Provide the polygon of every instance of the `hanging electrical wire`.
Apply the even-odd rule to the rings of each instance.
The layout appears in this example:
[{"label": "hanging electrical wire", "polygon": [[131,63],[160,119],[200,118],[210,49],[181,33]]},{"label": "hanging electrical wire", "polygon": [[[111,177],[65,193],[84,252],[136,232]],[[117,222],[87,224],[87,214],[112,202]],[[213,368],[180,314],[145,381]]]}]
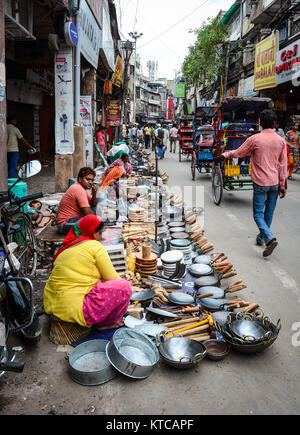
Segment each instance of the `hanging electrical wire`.
[{"label": "hanging electrical wire", "polygon": [[205,0],[205,1],[183,18],[172,26],[161,33],[156,37],[152,39],[144,44],[138,47],[140,49],[151,43],[162,36],[167,33],[178,25],[180,24],[188,18],[193,14],[199,9],[211,0]]}]

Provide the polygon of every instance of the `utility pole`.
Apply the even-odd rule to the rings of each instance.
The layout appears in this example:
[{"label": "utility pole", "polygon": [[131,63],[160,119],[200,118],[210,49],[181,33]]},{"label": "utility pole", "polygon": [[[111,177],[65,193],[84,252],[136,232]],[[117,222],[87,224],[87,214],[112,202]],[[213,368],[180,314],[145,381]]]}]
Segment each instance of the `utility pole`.
[{"label": "utility pole", "polygon": [[127,124],[127,108],[128,86],[128,67],[130,59],[133,49],[133,44],[132,42],[127,40],[127,41],[122,42],[122,47],[124,51],[124,86],[122,94],[122,106],[121,125],[123,125],[123,123]]},{"label": "utility pole", "polygon": [[137,40],[144,35],[143,34],[143,33],[134,32],[130,32],[129,35],[130,37],[134,39],[135,43],[135,51],[134,70],[134,101],[133,103],[134,109],[133,121],[135,124],[136,120],[136,80],[137,76],[136,74],[137,56]]},{"label": "utility pole", "polygon": [[7,190],[7,150],[6,127],[6,87],[5,52],[5,9],[4,0],[0,0],[0,153],[1,157],[0,162],[0,190],[5,191]]}]

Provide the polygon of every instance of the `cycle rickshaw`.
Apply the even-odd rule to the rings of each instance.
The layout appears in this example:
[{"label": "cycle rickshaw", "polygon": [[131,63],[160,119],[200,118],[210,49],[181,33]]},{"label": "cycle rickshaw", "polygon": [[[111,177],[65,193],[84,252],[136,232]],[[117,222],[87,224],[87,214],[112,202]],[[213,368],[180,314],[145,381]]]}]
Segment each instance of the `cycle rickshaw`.
[{"label": "cycle rickshaw", "polygon": [[186,156],[188,157],[192,155],[193,151],[193,139],[194,129],[193,125],[194,117],[192,116],[185,116],[179,120],[179,162],[183,161],[182,160],[182,156]]},{"label": "cycle rickshaw", "polygon": [[[262,111],[271,108],[273,103],[271,99],[254,97],[250,98],[244,97],[229,97],[224,100],[216,114],[215,123],[215,132],[216,138],[212,171],[212,189],[213,199],[216,205],[220,205],[222,201],[224,190],[232,192],[239,191],[253,190],[253,183],[251,177],[251,167],[250,158],[225,160],[220,158],[225,151],[234,150],[238,149],[251,136],[259,132],[258,120]],[[237,120],[230,122],[224,122],[224,113],[236,114],[241,111],[244,111],[247,120]]]},{"label": "cycle rickshaw", "polygon": [[196,173],[196,169],[200,173],[202,173],[202,169],[207,173],[211,173],[212,164],[214,159],[213,154],[213,147],[215,140],[215,133],[213,125],[209,121],[213,119],[214,115],[218,108],[216,107],[202,107],[197,109],[197,114],[194,120],[194,127],[193,150],[191,166],[192,178],[195,181]]}]

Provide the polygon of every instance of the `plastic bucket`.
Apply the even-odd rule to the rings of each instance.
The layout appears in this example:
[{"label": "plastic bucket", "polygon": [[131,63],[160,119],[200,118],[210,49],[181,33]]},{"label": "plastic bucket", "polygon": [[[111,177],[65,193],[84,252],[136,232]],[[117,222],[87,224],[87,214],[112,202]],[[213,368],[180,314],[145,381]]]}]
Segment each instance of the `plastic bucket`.
[{"label": "plastic bucket", "polygon": [[[28,194],[27,183],[23,181],[19,181],[11,190],[12,193],[14,193],[15,197],[21,198],[27,196]],[[17,180],[17,178],[9,178],[8,181],[8,188],[10,188]],[[27,204],[25,204],[23,208],[24,212],[27,212]]]}]

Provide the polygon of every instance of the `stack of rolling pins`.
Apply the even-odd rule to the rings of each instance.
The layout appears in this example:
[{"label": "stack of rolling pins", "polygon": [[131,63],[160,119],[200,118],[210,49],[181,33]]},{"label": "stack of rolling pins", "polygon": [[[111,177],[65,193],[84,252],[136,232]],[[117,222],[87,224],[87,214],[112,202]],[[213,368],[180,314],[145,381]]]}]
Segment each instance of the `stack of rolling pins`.
[{"label": "stack of rolling pins", "polygon": [[[179,337],[183,337],[197,341],[203,341],[208,340],[213,337],[215,337],[213,328],[210,326],[208,322],[200,326],[196,325],[203,320],[199,317],[193,317],[193,318],[170,322],[160,324],[167,327],[169,331],[176,335],[177,333]],[[185,331],[179,332],[186,327],[193,327]]]},{"label": "stack of rolling pins", "polygon": [[123,225],[122,238],[124,242],[126,242],[131,239],[137,239],[142,238],[140,239],[148,238],[154,240],[155,240],[155,225],[147,223],[146,224],[141,222],[139,223],[124,223]]}]

